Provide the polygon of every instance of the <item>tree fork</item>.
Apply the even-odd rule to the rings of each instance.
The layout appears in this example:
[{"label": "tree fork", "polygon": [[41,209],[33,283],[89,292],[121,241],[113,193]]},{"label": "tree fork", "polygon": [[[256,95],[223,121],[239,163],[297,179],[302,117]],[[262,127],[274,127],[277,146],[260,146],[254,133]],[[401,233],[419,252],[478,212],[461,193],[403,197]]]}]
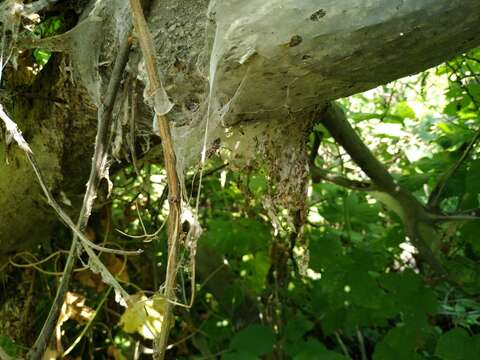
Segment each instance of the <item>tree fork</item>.
[{"label": "tree fork", "polygon": [[423,238],[419,226],[424,225],[432,228],[432,217],[421,203],[410,193],[401,187],[390,174],[383,164],[377,159],[361,139],[349,123],[343,110],[336,103],[329,103],[320,115],[320,120],[331,135],[347,152],[355,163],[369,176],[379,191],[389,195],[399,206],[401,210],[401,215],[408,235],[423,257],[437,274],[444,278],[448,278],[449,276],[446,270],[436,257],[431,248]]}]

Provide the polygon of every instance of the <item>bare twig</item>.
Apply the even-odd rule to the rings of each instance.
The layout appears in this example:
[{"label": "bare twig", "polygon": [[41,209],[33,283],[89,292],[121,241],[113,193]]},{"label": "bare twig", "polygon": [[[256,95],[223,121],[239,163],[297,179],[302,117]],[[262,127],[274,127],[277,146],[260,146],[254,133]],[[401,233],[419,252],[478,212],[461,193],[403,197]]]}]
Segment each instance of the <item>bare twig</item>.
[{"label": "bare twig", "polygon": [[480,220],[480,216],[470,215],[463,215],[459,214],[457,215],[432,215],[432,220],[436,221],[437,222],[458,222],[465,221]]},{"label": "bare twig", "polygon": [[323,137],[323,133],[318,131],[314,131],[313,133],[314,137],[312,148],[309,159],[309,162],[310,166],[315,166],[315,160],[318,154],[319,147],[320,147]]},{"label": "bare twig", "polygon": [[356,330],[357,338],[358,340],[361,353],[361,359],[364,360],[368,360],[366,353],[365,345],[363,335],[361,331],[357,325]]},{"label": "bare twig", "polygon": [[[169,194],[168,239],[168,243],[169,247],[164,294],[167,300],[164,318],[162,322],[160,332],[155,340],[155,358],[163,360],[167,346],[169,334],[173,319],[172,313],[173,309],[172,301],[175,301],[175,288],[177,272],[177,254],[181,229],[180,225],[181,205],[181,195],[178,176],[176,166],[176,159],[168,119],[163,115],[158,113],[159,109],[154,105],[159,129],[159,134],[162,142]],[[130,0],[131,11],[135,30],[138,38],[145,62],[151,94],[154,95],[163,90],[157,66],[153,41],[146,22],[140,0]]]},{"label": "bare twig", "polygon": [[341,338],[341,337],[338,331],[335,332],[335,337],[340,346],[341,349],[345,356],[346,357],[350,359],[351,358],[347,348],[345,344]]},{"label": "bare twig", "polygon": [[93,315],[89,320],[87,324],[85,325],[80,334],[74,341],[70,347],[63,353],[63,356],[67,356],[78,344],[85,335],[88,330],[89,330],[99,311],[108,297],[113,287],[109,287],[101,299]]},{"label": "bare twig", "polygon": [[309,159],[310,173],[313,182],[317,182],[326,181],[352,190],[369,191],[375,190],[373,184],[366,182],[348,179],[339,175],[329,173],[329,172],[315,165],[315,160],[317,156],[320,145],[323,137],[323,133],[314,131],[314,138],[312,148]]},{"label": "bare twig", "polygon": [[354,180],[348,179],[348,178],[333,174],[316,166],[311,166],[310,171],[313,182],[326,181],[337,185],[343,187],[353,190],[364,191],[375,191],[376,189],[372,183]]}]

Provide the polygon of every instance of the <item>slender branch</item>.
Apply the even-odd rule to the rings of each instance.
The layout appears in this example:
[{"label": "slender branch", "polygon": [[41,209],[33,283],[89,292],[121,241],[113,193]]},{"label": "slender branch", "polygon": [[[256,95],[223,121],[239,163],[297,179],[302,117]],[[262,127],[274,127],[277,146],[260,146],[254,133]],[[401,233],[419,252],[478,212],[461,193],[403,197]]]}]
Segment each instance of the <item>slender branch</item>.
[{"label": "slender branch", "polygon": [[[168,119],[163,115],[159,113],[159,109],[155,103],[155,109],[159,130],[159,134],[162,142],[169,194],[168,239],[169,248],[164,293],[167,299],[165,312],[160,331],[155,340],[155,358],[163,360],[165,356],[171,324],[173,320],[173,305],[171,302],[175,301],[175,289],[177,270],[177,250],[181,229],[180,223],[181,207],[181,196],[178,176],[176,166],[176,159]],[[133,22],[143,55],[145,62],[150,88],[151,94],[155,95],[163,90],[157,66],[153,41],[146,22],[140,0],[129,0],[130,4]]]},{"label": "slender branch", "polygon": [[461,215],[467,215],[471,216],[480,217],[480,208],[471,208],[469,209],[463,210],[453,213],[447,213],[446,215],[452,216]]},{"label": "slender branch", "polygon": [[[225,163],[223,164],[218,166],[204,173],[202,177],[204,178],[212,175],[223,169],[228,167],[230,163]],[[192,178],[185,180],[188,185],[186,188],[192,189],[192,191],[197,187],[200,180],[195,174]]]},{"label": "slender branch", "polygon": [[[78,221],[78,229],[81,233],[87,224],[96,195],[99,182],[107,163],[107,158],[109,131],[112,118],[113,107],[125,67],[129,57],[130,45],[127,37],[122,42],[107,89],[105,100],[98,112],[98,126],[93,159],[86,192],[84,198]],[[29,353],[29,358],[34,360],[41,359],[47,347],[54,330],[69,284],[76,259],[76,255],[79,244],[78,241],[78,235],[75,231],[63,275],[52,306],[42,329],[35,343]]]},{"label": "slender branch", "polygon": [[371,183],[353,180],[338,175],[332,174],[325,170],[315,165],[315,160],[317,156],[320,145],[323,138],[324,134],[321,132],[314,131],[314,138],[310,155],[309,159],[310,173],[313,182],[317,183],[322,181],[326,181],[340,186],[354,190],[369,191],[374,190],[374,189]]},{"label": "slender branch", "polygon": [[363,191],[375,191],[376,189],[372,183],[354,180],[348,179],[348,178],[333,174],[316,166],[311,166],[310,169],[312,180],[314,182],[326,181],[352,190]]},{"label": "slender branch", "polygon": [[413,209],[420,213],[425,213],[423,206],[416,198],[401,187],[390,174],[385,167],[373,154],[356,133],[349,123],[342,109],[337,105],[332,103],[328,105],[321,115],[321,121],[336,141],[345,149],[352,159],[374,183],[378,190],[386,193],[395,198],[406,207],[413,206]]},{"label": "slender branch", "polygon": [[348,351],[348,349],[341,338],[337,330],[335,333],[335,337],[339,345],[342,350],[342,351],[346,358],[351,359],[350,355]]},{"label": "slender branch", "polygon": [[63,354],[63,356],[65,356],[69,354],[78,344],[85,335],[89,329],[90,329],[93,322],[97,316],[100,310],[107,299],[110,293],[111,293],[112,287],[109,287],[102,297],[93,315],[84,327],[79,335],[70,346]]},{"label": "slender branch", "polygon": [[365,345],[363,335],[359,327],[357,325],[356,329],[356,333],[359,344],[359,345],[361,352],[361,358],[362,360],[366,360],[368,359],[366,353]]},{"label": "slender branch", "polygon": [[310,166],[315,166],[315,160],[318,154],[318,151],[322,141],[324,135],[323,133],[318,131],[313,131],[314,137],[314,141],[313,139],[312,149],[310,154],[309,161]]},{"label": "slender branch", "polygon": [[420,235],[419,224],[425,224],[431,227],[431,220],[430,215],[423,206],[413,195],[402,188],[389,173],[383,164],[376,158],[350,125],[343,110],[337,104],[331,103],[326,107],[321,115],[321,121],[336,141],[345,149],[352,159],[371,179],[379,191],[387,194],[400,206],[402,218],[406,227],[406,231],[414,245],[417,247],[422,256],[435,271],[443,277],[448,277],[448,273],[438,260],[430,247]]},{"label": "slender branch", "polygon": [[380,118],[380,122],[383,122],[385,118],[389,115],[391,108],[392,101],[395,93],[396,87],[396,81],[391,85],[393,85],[388,98],[385,102],[384,106],[384,110],[383,113]]},{"label": "slender branch", "polygon": [[448,222],[465,221],[480,220],[480,216],[462,215],[432,215],[432,220],[436,221],[437,222]]}]

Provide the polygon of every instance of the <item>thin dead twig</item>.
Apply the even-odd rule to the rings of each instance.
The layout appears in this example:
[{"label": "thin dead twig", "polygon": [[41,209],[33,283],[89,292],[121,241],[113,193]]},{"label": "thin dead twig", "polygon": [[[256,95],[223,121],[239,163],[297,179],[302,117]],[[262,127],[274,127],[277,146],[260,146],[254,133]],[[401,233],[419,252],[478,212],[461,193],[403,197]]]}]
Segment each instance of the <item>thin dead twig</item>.
[{"label": "thin dead twig", "polygon": [[[169,194],[168,238],[169,250],[167,265],[164,295],[168,299],[166,308],[159,335],[155,338],[155,358],[163,360],[167,346],[171,322],[173,318],[172,314],[175,295],[175,289],[177,270],[177,257],[178,245],[181,229],[180,223],[181,209],[181,197],[178,174],[176,168],[176,159],[168,119],[163,115],[158,113],[158,107],[154,106],[159,129],[159,134],[162,142]],[[150,86],[150,93],[155,95],[159,91],[163,90],[157,66],[153,42],[143,11],[140,0],[129,0],[134,25],[143,55]]]}]

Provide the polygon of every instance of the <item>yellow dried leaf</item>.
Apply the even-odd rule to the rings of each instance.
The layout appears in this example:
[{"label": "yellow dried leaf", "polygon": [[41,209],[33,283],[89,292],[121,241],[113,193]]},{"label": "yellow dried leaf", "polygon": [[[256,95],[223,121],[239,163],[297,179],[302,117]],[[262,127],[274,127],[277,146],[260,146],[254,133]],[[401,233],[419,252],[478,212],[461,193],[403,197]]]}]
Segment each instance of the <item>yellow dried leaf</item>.
[{"label": "yellow dried leaf", "polygon": [[119,324],[125,332],[130,333],[137,332],[145,338],[149,339],[153,339],[160,329],[165,313],[166,301],[164,297],[160,296],[156,296],[152,298],[147,298],[143,293],[139,293],[132,296],[131,299],[132,304],[125,311],[120,320]]}]

